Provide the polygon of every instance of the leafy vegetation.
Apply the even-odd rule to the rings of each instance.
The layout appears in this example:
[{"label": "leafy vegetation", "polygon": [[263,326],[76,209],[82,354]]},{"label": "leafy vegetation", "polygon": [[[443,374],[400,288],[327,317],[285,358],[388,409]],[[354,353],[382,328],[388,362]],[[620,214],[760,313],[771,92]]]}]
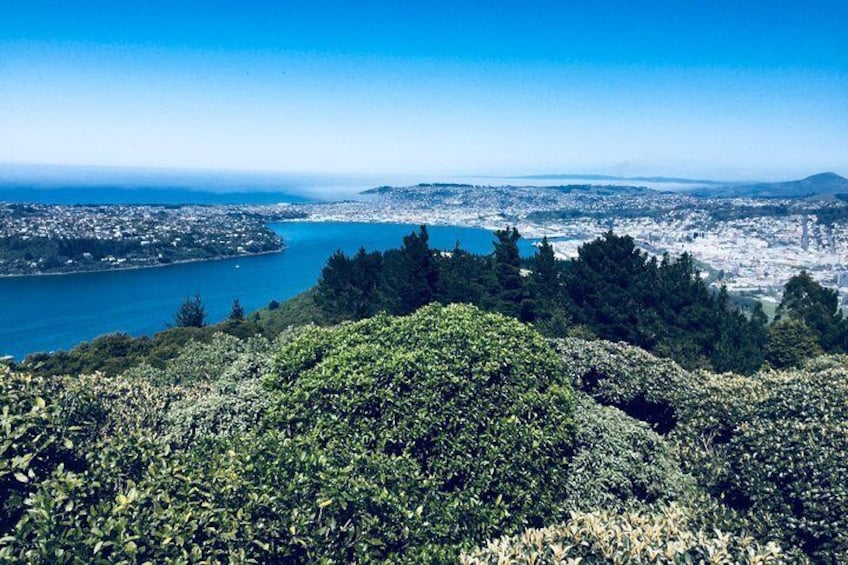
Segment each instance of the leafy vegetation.
[{"label": "leafy vegetation", "polygon": [[0,534],[0,559],[9,562],[264,562],[275,561],[446,562],[490,538],[566,521],[571,511],[626,510],[691,500],[698,495],[695,481],[683,473],[672,448],[646,425],[571,390],[569,367],[538,334],[515,320],[469,307],[432,305],[406,317],[378,316],[365,321],[328,328],[312,327],[286,332],[273,342],[259,336],[246,340],[218,333],[206,343],[190,342],[160,369],[145,363],[118,377],[33,377],[11,372],[1,376],[0,399],[13,439],[2,455],[5,468],[7,519]]},{"label": "leafy vegetation", "polygon": [[574,512],[565,524],[541,529],[529,529],[514,537],[506,537],[491,541],[485,547],[463,555],[459,561],[464,565],[480,565],[510,563],[525,565],[551,565],[563,563],[610,563],[614,564],[645,563],[671,564],[686,563],[735,563],[756,564],[797,562],[797,555],[788,560],[775,543],[761,544],[750,537],[694,528],[690,523],[689,510],[671,504],[649,513],[635,512],[620,514],[607,511]]},{"label": "leafy vegetation", "polygon": [[786,283],[782,300],[777,309],[776,319],[792,319],[801,321],[810,329],[817,343],[827,352],[845,352],[848,323],[843,317],[839,304],[838,295],[835,290],[824,288],[810,276],[807,272],[802,270],[799,274],[793,277]]},{"label": "leafy vegetation", "polygon": [[805,360],[820,355],[823,351],[813,330],[809,328],[803,320],[792,318],[775,321],[768,329],[768,341],[765,356],[767,361],[774,367],[779,368],[800,366]]},{"label": "leafy vegetation", "polygon": [[[214,326],[172,328],[151,338],[109,335],[65,353],[28,359],[24,373],[0,365],[0,562],[59,563],[456,562],[474,563],[635,562],[845,563],[848,559],[848,356],[824,355],[826,335],[838,336],[844,320],[830,308],[831,296],[802,275],[791,285],[765,343],[762,320],[747,319],[729,308],[726,295],[707,292],[688,259],[652,261],[612,234],[585,247],[577,261],[559,263],[544,240],[527,272],[514,252],[517,232],[500,231],[492,257],[432,253],[425,230],[408,236],[401,251],[336,255],[318,288],[288,303]],[[691,366],[734,367],[749,374],[690,369],[629,344],[597,338],[620,333],[667,356],[687,355]],[[608,310],[593,293],[599,287],[637,308],[635,316]],[[368,318],[327,327],[300,324],[317,316],[324,325],[333,322],[327,306]],[[740,357],[764,350],[768,364],[757,372]],[[482,306],[418,304],[422,300],[454,302],[471,298]],[[588,336],[545,339],[536,329],[555,335]],[[642,307],[658,291],[670,296]],[[410,310],[404,317],[385,313],[393,309]],[[414,281],[387,278],[407,272]],[[707,339],[718,340],[707,356]]]},{"label": "leafy vegetation", "polygon": [[551,245],[544,239],[530,264],[531,274],[523,277],[517,243],[520,236],[514,228],[496,231],[492,256],[475,256],[457,248],[447,255],[429,249],[426,227],[404,238],[403,247],[383,253],[361,250],[351,258],[338,251],[326,262],[313,297],[328,322],[363,319],[381,311],[402,315],[435,300],[444,304],[464,302],[530,322],[547,335],[563,337],[577,324],[603,339],[626,341],[675,360],[689,367],[705,367],[751,373],[761,365],[766,337],[765,318],[760,309],[748,318],[733,307],[726,292],[712,293],[700,278],[691,257],[686,254],[674,260],[666,256],[659,262],[637,249],[632,238],[608,234],[579,248],[579,258],[567,262],[555,260]]},{"label": "leafy vegetation", "polygon": [[145,336],[136,337],[121,333],[108,334],[83,343],[68,351],[60,351],[53,353],[37,353],[29,355],[20,365],[20,370],[37,375],[73,375],[100,372],[113,376],[120,374],[143,363],[162,368],[171,360],[178,356],[186,345],[193,342],[208,343],[216,333],[223,333],[244,339],[264,333],[262,329],[256,322],[248,320],[227,320],[216,325],[201,327],[173,327],[158,333],[151,337]]},{"label": "leafy vegetation", "polygon": [[765,539],[779,539],[787,546],[798,546],[820,563],[844,562],[848,555],[848,489],[848,461],[844,456],[848,447],[848,369],[844,357],[820,357],[801,369],[780,371],[766,370],[750,376],[701,372],[689,373],[669,361],[659,361],[643,351],[626,345],[572,340],[561,340],[556,344],[577,389],[585,391],[601,403],[620,407],[633,417],[647,422],[666,436],[684,470],[696,477],[700,487],[743,517],[747,528]]},{"label": "leafy vegetation", "polygon": [[[390,467],[400,465],[405,469],[402,490],[413,494],[424,485],[430,493],[415,495],[413,508],[420,506],[431,522],[427,539],[445,544],[484,538],[496,532],[532,523],[542,524],[562,504],[573,445],[573,399],[570,386],[562,377],[561,367],[542,338],[518,322],[463,306],[429,306],[406,318],[377,317],[348,326],[304,331],[278,354],[272,388],[284,391],[277,408],[278,426],[331,451],[377,458]],[[383,522],[378,528],[389,530],[397,526]]]},{"label": "leafy vegetation", "polygon": [[789,545],[796,545],[821,562],[844,562],[848,557],[848,465],[845,458],[848,447],[848,371],[843,363],[839,368],[777,372],[766,371],[753,377],[725,380],[714,377],[705,379],[698,399],[686,406],[685,425],[679,432],[683,464],[712,492],[749,517],[752,524],[761,534],[781,539]]}]

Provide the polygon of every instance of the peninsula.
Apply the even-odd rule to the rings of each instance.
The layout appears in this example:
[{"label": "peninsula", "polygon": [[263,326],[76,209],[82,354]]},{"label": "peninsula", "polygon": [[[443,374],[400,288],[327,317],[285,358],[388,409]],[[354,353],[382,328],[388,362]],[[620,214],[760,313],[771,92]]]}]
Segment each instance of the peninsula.
[{"label": "peninsula", "polygon": [[0,276],[14,276],[73,273],[160,266],[191,261],[216,259],[281,251],[284,247],[283,240],[268,227],[266,222],[298,215],[277,209],[273,215],[258,213],[248,207],[232,206],[112,205],[59,205],[0,203]]}]

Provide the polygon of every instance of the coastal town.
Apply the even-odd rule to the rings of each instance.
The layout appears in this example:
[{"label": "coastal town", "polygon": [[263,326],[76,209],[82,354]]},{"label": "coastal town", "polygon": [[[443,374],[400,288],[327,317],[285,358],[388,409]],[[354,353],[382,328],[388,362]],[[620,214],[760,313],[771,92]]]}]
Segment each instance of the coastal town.
[{"label": "coastal town", "polygon": [[843,304],[848,304],[848,204],[837,198],[710,198],[682,192],[667,192],[634,186],[569,185],[565,186],[483,186],[463,184],[423,184],[404,187],[380,187],[367,190],[351,199],[303,204],[178,206],[123,205],[75,206],[0,203],[0,275],[20,275],[88,271],[165,265],[185,261],[212,259],[279,251],[285,246],[268,224],[285,220],[398,223],[465,226],[493,230],[515,225],[526,239],[549,238],[559,258],[575,257],[579,246],[610,230],[632,236],[643,250],[654,255],[691,253],[710,284],[726,286],[731,292],[774,303],[787,280],[804,268],[824,286],[839,289]]},{"label": "coastal town", "polygon": [[267,218],[239,207],[221,206],[157,206],[135,205],[68,206],[36,204],[0,203],[0,275],[25,275],[81,272],[159,266],[176,263],[272,252],[283,250],[283,241],[267,225]]},{"label": "coastal town", "polygon": [[364,192],[362,200],[295,206],[313,221],[343,221],[419,223],[477,227],[492,230],[514,224],[525,238],[549,237],[559,258],[576,257],[579,246],[609,231],[632,236],[640,247],[652,255],[667,253],[674,257],[686,252],[692,255],[713,284],[726,286],[731,292],[755,297],[767,303],[777,302],[785,282],[804,268],[823,285],[839,289],[843,305],[848,304],[848,204],[838,199],[760,198],[709,198],[683,193],[656,191],[638,187],[575,185],[556,187],[522,186],[495,187],[427,184],[408,187],[382,187]]}]

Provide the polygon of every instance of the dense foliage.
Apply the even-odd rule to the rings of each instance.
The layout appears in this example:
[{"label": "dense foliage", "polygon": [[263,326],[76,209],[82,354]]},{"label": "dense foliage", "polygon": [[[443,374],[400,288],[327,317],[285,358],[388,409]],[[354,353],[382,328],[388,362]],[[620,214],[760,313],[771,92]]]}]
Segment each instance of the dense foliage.
[{"label": "dense foliage", "polygon": [[[461,553],[466,563],[544,562],[791,562],[844,563],[848,559],[848,358],[836,356],[770,358],[771,367],[749,375],[691,370],[626,343],[572,338],[548,340],[514,317],[534,316],[535,327],[573,329],[571,295],[552,300],[551,293],[566,288],[569,270],[541,248],[529,275],[516,269],[513,253],[478,258],[457,250],[449,256],[426,252],[426,232],[406,242],[416,251],[407,257],[371,254],[372,265],[394,263],[421,273],[426,285],[388,283],[406,308],[424,296],[438,300],[445,292],[474,294],[492,310],[507,302],[515,306],[510,317],[465,305],[428,305],[402,317],[379,313],[363,321],[285,330],[272,340],[259,334],[259,326],[299,317],[282,306],[246,321],[231,320],[217,327],[175,328],[153,338],[106,337],[33,365],[37,375],[0,368],[0,562],[75,563],[454,562]],[[807,343],[788,331],[780,338],[807,351],[820,343],[813,329],[817,305],[787,300],[775,329],[802,329]],[[699,293],[697,279],[668,274],[676,267],[687,273],[686,261],[650,263],[629,255],[620,259],[678,281],[687,292]],[[509,229],[497,234],[499,245],[511,246],[516,234]],[[587,321],[581,330],[586,335],[602,326]],[[78,374],[106,368],[116,376]],[[351,267],[359,260],[338,256]]]},{"label": "dense foliage", "polygon": [[660,437],[615,409],[601,407],[585,396],[575,399],[564,366],[542,337],[517,321],[464,306],[429,306],[406,318],[381,317],[328,329],[310,328],[285,333],[273,343],[259,336],[247,340],[217,333],[207,342],[188,342],[175,358],[157,368],[144,362],[120,377],[35,377],[13,372],[0,375],[0,403],[5,423],[0,474],[4,520],[0,532],[0,561],[41,563],[106,562],[432,561],[445,562],[489,538],[561,521],[574,509],[622,508],[691,498],[694,482],[684,475]]},{"label": "dense foliage", "polygon": [[720,375],[704,372],[688,373],[669,361],[660,362],[642,350],[625,345],[572,339],[559,341],[556,346],[577,389],[585,391],[601,403],[620,407],[633,417],[650,423],[666,436],[684,469],[696,477],[701,487],[744,517],[748,528],[766,538],[780,539],[788,546],[798,546],[819,562],[834,563],[848,560],[848,458],[848,365],[843,357],[819,357],[800,370],[762,371],[752,376]]},{"label": "dense foliage", "polygon": [[[277,426],[328,450],[382,460],[381,464],[405,469],[401,487],[432,520],[428,539],[448,544],[487,537],[495,532],[528,524],[541,524],[561,506],[569,477],[568,462],[573,450],[573,400],[569,383],[563,378],[560,364],[541,337],[515,321],[462,306],[441,307],[429,306],[406,318],[377,317],[348,326],[306,330],[278,355],[272,386],[281,391]],[[423,486],[429,492],[423,497],[414,493]],[[386,522],[380,528],[396,527]]]},{"label": "dense foliage", "polygon": [[228,320],[212,326],[198,327],[174,327],[158,333],[151,337],[146,336],[136,337],[123,333],[108,334],[83,343],[68,351],[59,351],[52,353],[35,353],[28,356],[20,365],[21,370],[37,375],[75,375],[98,371],[114,376],[140,364],[145,363],[161,368],[170,360],[178,356],[186,345],[193,342],[208,343],[214,335],[221,332],[241,338],[245,338],[264,333],[261,327],[256,322],[248,320]]},{"label": "dense foliage", "polygon": [[530,529],[517,536],[500,538],[489,542],[485,547],[463,555],[459,561],[464,565],[478,565],[512,563],[523,565],[555,565],[563,563],[610,563],[620,565],[634,563],[676,564],[681,563],[733,563],[756,564],[797,562],[797,557],[786,558],[774,543],[761,544],[750,537],[691,527],[689,510],[672,505],[649,512],[612,513],[608,511],[574,512],[565,524],[541,529]]},{"label": "dense foliage", "polygon": [[800,321],[809,328],[818,344],[827,352],[845,352],[848,345],[848,320],[844,319],[839,304],[838,294],[835,290],[824,288],[803,269],[799,274],[793,277],[786,283],[781,303],[777,309],[776,318]]},{"label": "dense foliage", "polygon": [[724,379],[712,376],[705,378],[697,398],[685,407],[685,425],[678,433],[683,463],[711,492],[750,517],[753,526],[764,535],[782,538],[786,544],[797,545],[822,562],[845,562],[848,558],[848,437],[848,372],[843,361],[837,367],[762,373],[750,378]]},{"label": "dense foliage", "polygon": [[705,367],[751,373],[761,365],[766,337],[764,316],[759,309],[749,320],[733,307],[726,292],[713,293],[700,278],[691,257],[652,259],[637,249],[632,238],[608,234],[579,248],[579,257],[569,262],[556,260],[548,240],[543,240],[529,265],[531,273],[523,272],[518,247],[519,234],[514,228],[497,231],[491,256],[474,256],[457,248],[447,254],[429,249],[426,226],[404,238],[403,247],[383,253],[361,250],[351,258],[338,251],[327,261],[316,288],[315,301],[329,321],[364,319],[380,311],[403,315],[434,300],[445,304],[461,302],[500,312],[534,324],[539,330],[550,336],[566,336],[577,325],[604,339],[629,342],[692,367]]}]

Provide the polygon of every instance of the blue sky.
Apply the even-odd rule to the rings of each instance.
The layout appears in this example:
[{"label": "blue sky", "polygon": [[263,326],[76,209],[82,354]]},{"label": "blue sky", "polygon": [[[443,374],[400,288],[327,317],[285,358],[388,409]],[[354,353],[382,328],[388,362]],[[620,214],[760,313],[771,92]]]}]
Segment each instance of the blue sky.
[{"label": "blue sky", "polygon": [[848,173],[848,1],[825,1],[511,2],[351,2],[83,1],[0,0],[0,162],[203,168],[327,173],[469,174],[598,173],[685,175],[728,179],[797,177],[825,170]]}]

